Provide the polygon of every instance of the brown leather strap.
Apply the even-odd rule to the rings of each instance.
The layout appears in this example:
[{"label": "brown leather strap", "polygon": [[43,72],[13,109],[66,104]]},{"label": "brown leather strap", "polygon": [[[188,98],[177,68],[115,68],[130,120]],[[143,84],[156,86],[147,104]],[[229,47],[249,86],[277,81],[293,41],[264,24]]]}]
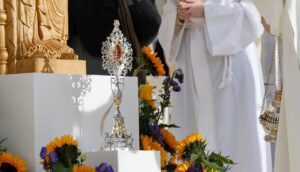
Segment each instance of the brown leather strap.
[{"label": "brown leather strap", "polygon": [[130,12],[128,6],[127,1],[125,0],[118,0],[119,7],[118,10],[118,14],[122,30],[125,36],[132,45],[133,50],[134,52],[134,56],[139,56],[141,53],[141,47],[138,40],[135,32],[133,23]]}]

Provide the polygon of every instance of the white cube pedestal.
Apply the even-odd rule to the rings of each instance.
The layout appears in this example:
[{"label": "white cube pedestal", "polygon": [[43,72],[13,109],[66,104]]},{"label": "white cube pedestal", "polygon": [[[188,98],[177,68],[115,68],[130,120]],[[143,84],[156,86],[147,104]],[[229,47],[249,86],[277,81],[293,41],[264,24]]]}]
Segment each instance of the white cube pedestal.
[{"label": "white cube pedestal", "polygon": [[86,162],[86,164],[87,164],[91,166],[98,166],[101,162],[105,162],[112,166],[115,172],[161,172],[160,161],[160,156],[159,152],[155,151],[103,151],[99,152],[94,152],[86,153],[88,158]]},{"label": "white cube pedestal", "polygon": [[[111,105],[113,100],[111,92],[110,76],[103,76],[89,75],[85,76],[77,75],[49,74],[17,74],[13,75],[8,75],[0,76],[0,138],[8,138],[5,144],[11,152],[17,154],[27,162],[29,167],[29,171],[33,171],[38,172],[42,171],[42,167],[39,163],[40,159],[39,155],[41,147],[44,146],[54,138],[66,134],[72,135],[79,141],[81,152],[90,152],[99,150],[100,146],[100,140],[104,140],[100,136],[100,123],[104,114]],[[125,119],[127,131],[132,132],[134,139],[134,148],[139,149],[138,103],[137,78],[126,77],[123,98],[123,102],[121,106],[121,111]],[[104,131],[110,131],[112,127],[112,117],[115,109],[112,109],[109,116],[105,120]]]}]

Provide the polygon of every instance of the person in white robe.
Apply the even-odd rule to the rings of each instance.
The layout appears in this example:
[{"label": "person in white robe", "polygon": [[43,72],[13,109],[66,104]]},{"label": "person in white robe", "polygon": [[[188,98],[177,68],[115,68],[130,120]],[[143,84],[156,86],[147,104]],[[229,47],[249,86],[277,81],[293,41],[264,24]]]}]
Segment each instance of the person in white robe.
[{"label": "person in white robe", "polygon": [[[260,15],[255,7],[250,0],[242,0],[238,1],[228,0],[207,0],[203,2],[199,0],[192,0],[178,1],[178,9],[176,0],[167,0],[163,10],[162,22],[158,37],[164,49],[165,56],[168,64],[173,64],[182,69],[185,75],[182,91],[173,95],[171,123],[179,124],[180,128],[173,130],[178,139],[182,139],[191,133],[200,132],[206,137],[209,147],[213,150],[218,151],[222,151],[222,154],[230,156],[236,163],[230,171],[233,172],[264,172],[271,171],[270,163],[267,162],[266,144],[263,139],[264,132],[259,123],[258,118],[261,111],[264,90],[261,71],[260,61],[254,41],[261,36],[263,29],[260,20]],[[196,3],[198,9],[194,8]],[[197,16],[192,14],[198,12]]]},{"label": "person in white robe", "polygon": [[278,134],[277,138],[275,156],[275,172],[299,172],[300,148],[300,139],[299,135],[300,127],[299,123],[300,121],[300,104],[299,102],[300,94],[299,90],[300,86],[300,13],[300,0],[256,0],[254,1],[269,27],[271,33],[281,37],[282,39],[283,55],[282,59],[283,79],[283,95]]}]

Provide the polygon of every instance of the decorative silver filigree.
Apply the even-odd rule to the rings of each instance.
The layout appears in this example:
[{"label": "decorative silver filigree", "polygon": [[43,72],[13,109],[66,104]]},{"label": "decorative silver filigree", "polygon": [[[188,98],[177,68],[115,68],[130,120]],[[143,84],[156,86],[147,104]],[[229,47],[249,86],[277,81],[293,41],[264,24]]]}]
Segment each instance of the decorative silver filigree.
[{"label": "decorative silver filigree", "polygon": [[126,75],[128,71],[132,70],[132,62],[133,58],[132,55],[133,51],[131,45],[123,35],[123,34],[119,28],[120,24],[118,20],[114,20],[114,28],[111,34],[103,44],[102,48],[103,68],[108,70],[109,74],[115,76],[111,79],[111,83],[112,93],[114,98],[115,112],[113,119],[113,127],[110,133],[105,133],[105,140],[104,150],[127,150],[132,149],[133,139],[131,134],[126,131],[125,122],[124,118],[121,113],[120,106],[122,102],[124,84],[124,79],[122,76]]},{"label": "decorative silver filigree", "polygon": [[122,32],[119,28],[120,24],[118,20],[114,20],[114,28],[112,32],[105,42],[102,43],[102,53],[103,65],[102,63],[103,69],[104,69],[108,70],[109,74],[115,76],[122,76],[126,75],[128,71],[132,70],[132,64],[133,56],[132,58],[133,51],[130,43],[128,43]]}]

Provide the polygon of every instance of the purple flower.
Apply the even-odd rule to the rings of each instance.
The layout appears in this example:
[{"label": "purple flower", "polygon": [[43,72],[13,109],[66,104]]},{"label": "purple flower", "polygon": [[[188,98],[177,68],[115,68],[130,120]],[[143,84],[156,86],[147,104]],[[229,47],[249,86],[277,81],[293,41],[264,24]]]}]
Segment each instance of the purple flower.
[{"label": "purple flower", "polygon": [[44,160],[43,165],[43,169],[47,171],[48,169],[49,171],[49,167],[47,162],[45,161],[47,160]]},{"label": "purple flower", "polygon": [[113,168],[111,167],[113,166],[108,165],[107,170],[106,172],[114,172]]},{"label": "purple flower", "polygon": [[168,98],[170,98],[171,94],[172,93],[168,90],[169,91],[165,91],[167,92],[165,93]]},{"label": "purple flower", "polygon": [[165,85],[170,81],[170,77],[169,76],[165,78],[162,84]]},{"label": "purple flower", "polygon": [[172,80],[171,80],[170,85],[174,87],[174,86],[178,86],[178,83],[176,81]]},{"label": "purple flower", "polygon": [[158,125],[157,124],[154,124],[150,125],[150,132],[153,137],[156,138],[156,139],[163,147],[164,143],[163,140],[164,142],[164,139],[162,133],[161,134],[160,129]]},{"label": "purple flower", "polygon": [[175,87],[174,85],[172,89],[174,90],[172,91],[179,92],[181,91],[181,87],[179,85],[175,85]]},{"label": "purple flower", "polygon": [[177,69],[175,73],[175,78],[178,79],[179,82],[182,83],[183,83],[184,77],[183,71],[181,69]]},{"label": "purple flower", "polygon": [[49,156],[50,156],[51,161],[54,163],[58,161],[58,157],[56,153],[57,152],[51,152]]},{"label": "purple flower", "polygon": [[47,154],[47,148],[46,147],[42,147],[40,154],[41,159],[45,159]]},{"label": "purple flower", "polygon": [[202,166],[202,164],[200,163],[195,163],[186,171],[189,172],[202,172],[203,171]]},{"label": "purple flower", "polygon": [[156,124],[151,124],[150,127],[150,131],[152,134],[156,134],[156,133],[160,132],[160,129],[158,125]]},{"label": "purple flower", "polygon": [[102,163],[97,167],[96,168],[96,172],[114,172],[113,168],[109,165],[106,165],[108,164],[104,162]]},{"label": "purple flower", "polygon": [[102,163],[97,167],[96,168],[96,172],[105,172],[104,169],[105,171],[107,167],[107,163],[104,162]]}]

